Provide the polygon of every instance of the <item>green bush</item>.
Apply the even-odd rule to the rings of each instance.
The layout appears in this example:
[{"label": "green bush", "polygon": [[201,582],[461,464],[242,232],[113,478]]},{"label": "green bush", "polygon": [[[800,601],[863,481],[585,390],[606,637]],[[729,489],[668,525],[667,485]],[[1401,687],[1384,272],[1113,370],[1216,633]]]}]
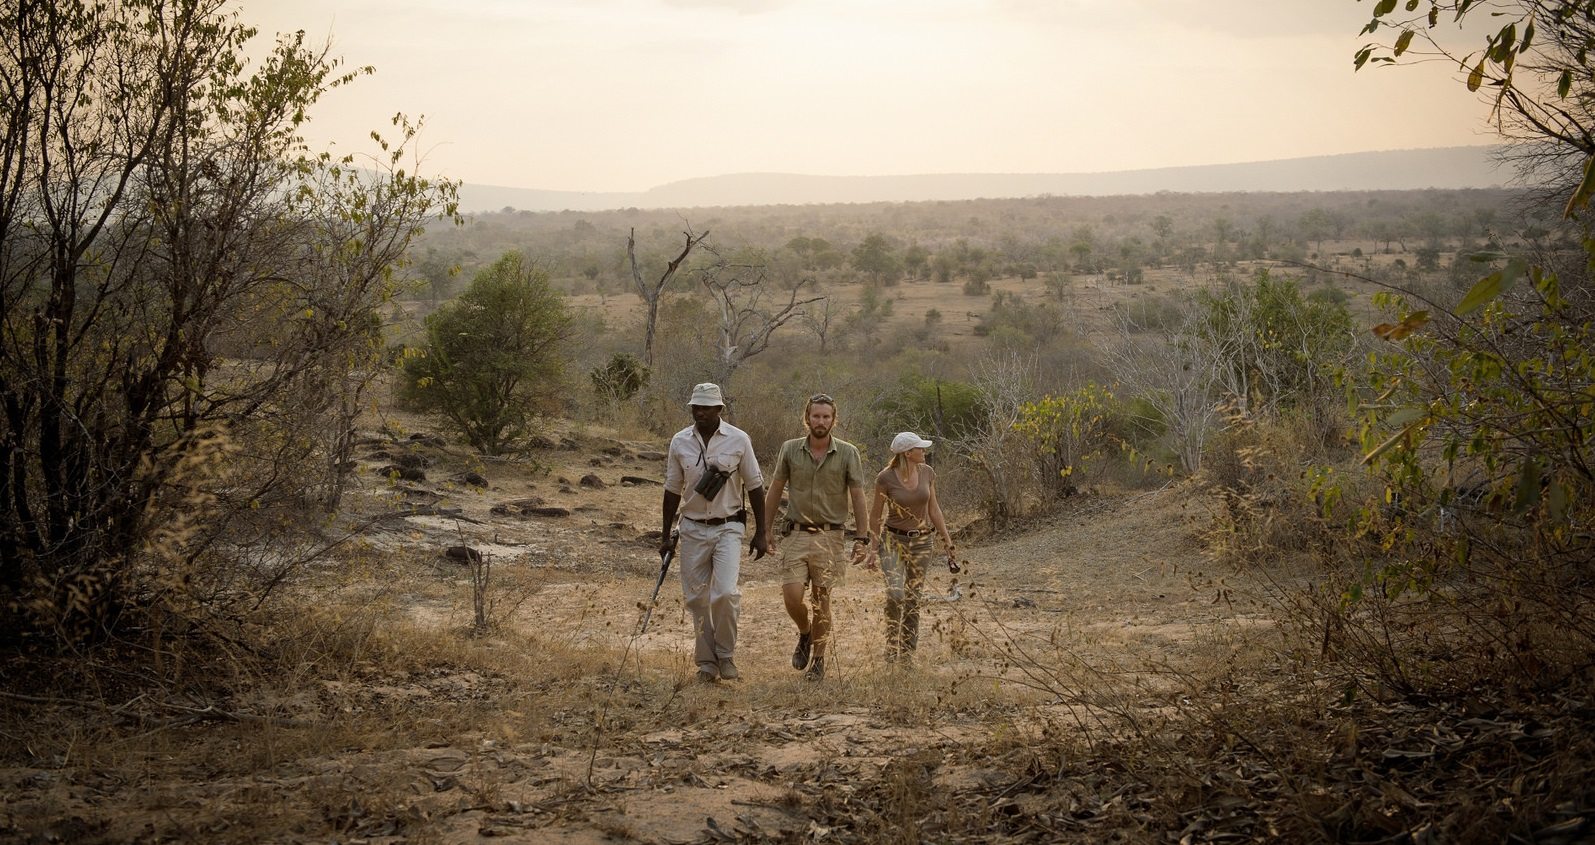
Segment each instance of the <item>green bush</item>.
[{"label": "green bush", "polygon": [[1138,395],[1123,401],[1123,410],[1112,419],[1112,431],[1115,436],[1139,451],[1144,451],[1162,437],[1168,427],[1167,420],[1161,410],[1146,397]]},{"label": "green bush", "polygon": [[306,115],[323,95],[358,76],[299,33],[262,46],[228,3],[115,2],[7,3],[0,68],[0,173],[0,405],[0,641],[59,646],[111,635],[156,666],[185,663],[170,647],[185,641],[223,642],[236,655],[239,627],[305,559],[298,552],[339,504],[352,460],[353,426],[381,360],[380,314],[396,289],[405,249],[429,217],[452,214],[455,187],[407,174],[415,129],[398,116],[395,137],[371,133],[384,154],[359,164],[311,150],[303,138]]},{"label": "green bush", "polygon": [[633,354],[623,352],[614,354],[606,364],[589,371],[589,377],[595,390],[601,398],[611,401],[624,401],[631,398],[648,383],[651,373],[649,368]]},{"label": "green bush", "polygon": [[1335,391],[1334,378],[1352,350],[1355,338],[1349,312],[1343,304],[1323,298],[1303,297],[1295,279],[1273,279],[1266,270],[1260,270],[1252,286],[1232,285],[1219,294],[1202,293],[1198,300],[1206,313],[1195,329],[1198,337],[1219,351],[1223,386],[1241,412],[1272,414],[1296,405],[1314,405]]},{"label": "green bush", "polygon": [[1114,306],[1115,311],[1132,331],[1170,333],[1179,327],[1185,318],[1184,311],[1180,303],[1167,296],[1142,296]]},{"label": "green bush", "polygon": [[894,431],[909,430],[934,438],[963,437],[975,432],[984,424],[985,412],[977,388],[963,382],[935,379],[909,374],[903,378],[896,390],[888,394],[878,403],[873,415]]},{"label": "green bush", "polygon": [[414,408],[442,415],[474,448],[492,456],[516,449],[531,432],[531,424],[540,410],[551,407],[563,373],[561,350],[570,322],[561,296],[550,287],[546,273],[531,266],[519,253],[511,252],[478,274],[460,297],[426,319],[426,346],[406,359],[400,397]]}]

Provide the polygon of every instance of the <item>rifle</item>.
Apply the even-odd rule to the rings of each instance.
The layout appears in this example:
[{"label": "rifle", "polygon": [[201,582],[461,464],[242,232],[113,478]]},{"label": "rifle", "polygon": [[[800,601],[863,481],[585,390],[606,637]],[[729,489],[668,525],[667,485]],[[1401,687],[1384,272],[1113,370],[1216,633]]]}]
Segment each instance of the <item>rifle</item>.
[{"label": "rifle", "polygon": [[661,564],[658,577],[641,624],[638,634],[639,637],[645,632],[662,586],[666,578],[670,563],[674,556],[679,535],[677,532],[672,532],[671,537],[672,542],[669,550],[661,554]]}]

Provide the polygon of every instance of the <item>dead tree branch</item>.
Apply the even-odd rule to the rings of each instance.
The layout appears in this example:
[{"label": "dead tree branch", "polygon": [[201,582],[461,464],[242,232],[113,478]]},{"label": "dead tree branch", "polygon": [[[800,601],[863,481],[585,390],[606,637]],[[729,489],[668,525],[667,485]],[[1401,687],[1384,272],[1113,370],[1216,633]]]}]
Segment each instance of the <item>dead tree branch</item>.
[{"label": "dead tree branch", "polygon": [[790,289],[787,302],[776,307],[766,305],[766,293],[770,290],[763,265],[735,264],[721,261],[704,270],[700,280],[720,311],[719,337],[717,352],[717,379],[722,388],[727,388],[737,368],[748,359],[766,350],[775,331],[791,320],[805,314],[804,306],[826,298],[817,296],[799,300],[799,293],[809,280],[802,281]]},{"label": "dead tree branch", "polygon": [[684,233],[685,243],[680,253],[667,266],[657,280],[651,283],[645,282],[637,259],[635,245],[635,229],[628,230],[627,253],[633,280],[639,295],[646,305],[644,362],[650,367],[654,366],[653,351],[660,301],[663,292],[692,251],[709,236],[709,231],[694,235],[689,225]]}]

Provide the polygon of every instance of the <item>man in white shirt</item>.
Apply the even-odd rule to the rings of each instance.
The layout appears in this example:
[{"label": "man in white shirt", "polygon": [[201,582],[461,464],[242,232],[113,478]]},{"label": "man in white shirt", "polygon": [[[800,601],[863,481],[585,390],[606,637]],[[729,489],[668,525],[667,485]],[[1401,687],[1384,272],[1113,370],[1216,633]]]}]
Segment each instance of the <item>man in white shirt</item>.
[{"label": "man in white shirt", "polygon": [[688,403],[695,423],[674,435],[668,449],[663,498],[663,533],[661,555],[672,547],[672,527],[680,513],[678,558],[685,601],[695,625],[695,660],[700,681],[734,680],[740,676],[734,661],[740,597],[738,582],[742,541],[748,529],[749,515],[744,503],[745,493],[751,507],[754,535],[750,545],[757,561],[770,549],[765,524],[763,478],[748,434],[720,418],[725,405],[719,385],[706,382],[695,387]]}]

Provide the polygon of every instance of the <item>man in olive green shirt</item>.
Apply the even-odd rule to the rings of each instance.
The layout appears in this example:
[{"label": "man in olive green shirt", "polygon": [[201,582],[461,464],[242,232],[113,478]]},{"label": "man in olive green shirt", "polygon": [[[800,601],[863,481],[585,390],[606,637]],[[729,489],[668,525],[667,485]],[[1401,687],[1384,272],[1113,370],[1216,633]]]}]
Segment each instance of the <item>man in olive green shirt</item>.
[{"label": "man in olive green shirt", "polygon": [[[783,491],[790,487],[785,517],[791,543],[784,551],[783,597],[787,611],[798,627],[800,637],[792,658],[794,669],[806,670],[806,679],[823,680],[831,623],[830,591],[845,581],[848,562],[868,562],[875,546],[868,533],[864,488],[866,481],[857,447],[831,435],[837,421],[835,401],[826,394],[816,394],[806,403],[804,417],[808,436],[787,441],[781,447],[766,496],[765,519],[772,520],[779,507]],[[851,538],[851,556],[844,530],[850,502],[856,528]],[[813,618],[804,602],[805,584],[812,590]],[[765,527],[773,550],[777,547],[776,535]]]}]

